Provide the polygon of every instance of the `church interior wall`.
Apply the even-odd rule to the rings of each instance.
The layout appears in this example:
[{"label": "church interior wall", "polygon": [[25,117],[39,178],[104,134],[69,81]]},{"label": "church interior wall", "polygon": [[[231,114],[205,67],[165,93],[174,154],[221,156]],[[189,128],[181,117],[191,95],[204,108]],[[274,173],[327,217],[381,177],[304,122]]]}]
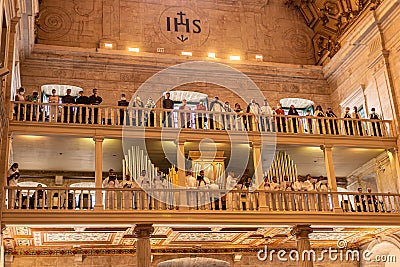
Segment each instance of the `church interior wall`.
[{"label": "church interior wall", "polygon": [[[117,49],[125,49],[130,46],[137,47],[146,52],[155,52],[157,48],[165,48],[165,53],[174,54],[180,54],[182,50],[204,55],[209,52],[215,52],[217,57],[224,58],[234,55],[240,55],[243,60],[253,58],[258,54],[263,56],[265,61],[310,65],[315,64],[315,58],[312,40],[313,34],[312,30],[308,28],[300,14],[295,8],[287,8],[284,2],[279,0],[235,1],[226,2],[204,1],[185,4],[182,10],[175,10],[174,6],[182,6],[182,2],[177,0],[165,2],[161,1],[120,1],[110,0],[101,2],[92,0],[72,1],[62,1],[48,0],[41,3],[40,8],[42,13],[38,20],[38,43],[45,44],[91,48],[98,47],[104,40],[113,43]],[[177,27],[186,30],[187,34],[178,40],[173,32],[174,17],[186,24],[185,19],[189,19],[189,26],[181,24]],[[167,30],[167,17],[170,17],[170,31]],[[186,14],[182,17],[175,15],[180,11]]]}]

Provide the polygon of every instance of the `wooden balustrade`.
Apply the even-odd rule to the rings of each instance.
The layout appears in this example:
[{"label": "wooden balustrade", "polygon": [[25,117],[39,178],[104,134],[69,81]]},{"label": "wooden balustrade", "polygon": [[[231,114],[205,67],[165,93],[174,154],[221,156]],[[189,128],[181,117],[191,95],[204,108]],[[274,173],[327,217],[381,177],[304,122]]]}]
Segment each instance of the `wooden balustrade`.
[{"label": "wooden balustrade", "polygon": [[[144,191],[140,189],[122,188],[77,188],[55,187],[5,187],[7,199],[6,204],[8,210],[69,210],[77,211],[92,210],[96,202],[95,193],[99,189],[104,197],[100,200],[105,211],[115,211],[119,210],[130,211],[156,211],[177,210],[181,207],[187,207],[191,210],[221,212],[225,211],[246,212],[286,212],[335,213],[335,208],[333,199],[338,197],[341,210],[345,213],[368,213],[375,212],[391,214],[400,214],[400,194],[341,192],[267,191],[262,190],[250,191],[234,189],[230,191],[222,190],[198,189],[151,189]],[[184,198],[185,204],[181,202]],[[181,194],[185,195],[183,199]]]},{"label": "wooden balustrade", "polygon": [[14,112],[13,121],[26,121],[53,124],[70,124],[101,125],[135,127],[164,127],[179,128],[238,131],[250,131],[273,132],[291,134],[344,136],[367,136],[394,137],[395,135],[392,121],[385,120],[351,119],[321,117],[274,115],[270,117],[264,116],[257,116],[247,113],[201,111],[197,110],[168,110],[157,108],[153,109],[132,107],[122,107],[103,105],[81,105],[27,102],[14,102]]}]

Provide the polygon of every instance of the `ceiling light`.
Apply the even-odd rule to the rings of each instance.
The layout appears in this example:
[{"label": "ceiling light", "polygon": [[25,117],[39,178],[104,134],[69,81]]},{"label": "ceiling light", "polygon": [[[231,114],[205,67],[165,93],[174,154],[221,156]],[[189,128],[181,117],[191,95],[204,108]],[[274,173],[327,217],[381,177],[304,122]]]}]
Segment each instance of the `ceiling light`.
[{"label": "ceiling light", "polygon": [[261,55],[256,55],[255,57],[257,61],[263,61],[263,56]]},{"label": "ceiling light", "polygon": [[185,51],[181,52],[181,55],[186,56],[192,56],[192,52],[183,52]]},{"label": "ceiling light", "polygon": [[139,48],[129,47],[128,50],[130,52],[138,52],[141,50]]},{"label": "ceiling light", "polygon": [[209,58],[216,58],[216,54],[211,52],[209,52],[208,55]]},{"label": "ceiling light", "polygon": [[236,61],[240,60],[240,56],[238,56],[232,55],[231,57],[230,55],[230,60],[235,60]]}]

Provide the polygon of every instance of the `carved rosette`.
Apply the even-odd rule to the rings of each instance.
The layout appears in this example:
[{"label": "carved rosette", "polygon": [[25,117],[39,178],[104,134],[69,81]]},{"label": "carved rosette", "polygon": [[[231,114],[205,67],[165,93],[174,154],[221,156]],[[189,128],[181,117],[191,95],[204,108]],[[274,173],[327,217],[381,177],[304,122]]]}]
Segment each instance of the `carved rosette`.
[{"label": "carved rosette", "polygon": [[57,39],[66,35],[70,30],[72,26],[72,20],[69,14],[62,9],[57,7],[45,7],[40,11],[38,21],[37,19],[38,27],[38,34],[39,38],[48,39]]},{"label": "carved rosette", "polygon": [[297,29],[289,29],[289,30],[285,32],[285,41],[286,39],[285,45],[287,49],[293,57],[298,58],[310,59],[314,58],[313,47],[312,39],[308,36],[306,32],[302,31],[299,32]]}]

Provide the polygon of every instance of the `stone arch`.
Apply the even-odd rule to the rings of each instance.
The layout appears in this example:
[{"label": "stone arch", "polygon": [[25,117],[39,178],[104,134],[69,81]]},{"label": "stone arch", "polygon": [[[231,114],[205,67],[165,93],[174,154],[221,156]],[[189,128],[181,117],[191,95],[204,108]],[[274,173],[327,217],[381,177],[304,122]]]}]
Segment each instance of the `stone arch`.
[{"label": "stone arch", "polygon": [[[363,252],[367,251],[371,253],[369,257],[367,257],[376,261],[369,261],[362,256],[361,263],[361,267],[377,267],[375,266],[384,267],[393,267],[398,266],[396,261],[400,261],[400,238],[394,235],[389,235],[391,236],[386,236],[378,238],[370,243],[367,247]],[[376,259],[377,255],[382,261],[377,263]],[[362,255],[364,254],[359,254]]]},{"label": "stone arch", "polygon": [[193,258],[185,257],[187,258],[182,258],[169,260],[161,262],[157,264],[157,267],[196,267],[200,266],[219,267],[227,267],[232,266],[227,262],[222,260],[204,257],[197,257]]}]

